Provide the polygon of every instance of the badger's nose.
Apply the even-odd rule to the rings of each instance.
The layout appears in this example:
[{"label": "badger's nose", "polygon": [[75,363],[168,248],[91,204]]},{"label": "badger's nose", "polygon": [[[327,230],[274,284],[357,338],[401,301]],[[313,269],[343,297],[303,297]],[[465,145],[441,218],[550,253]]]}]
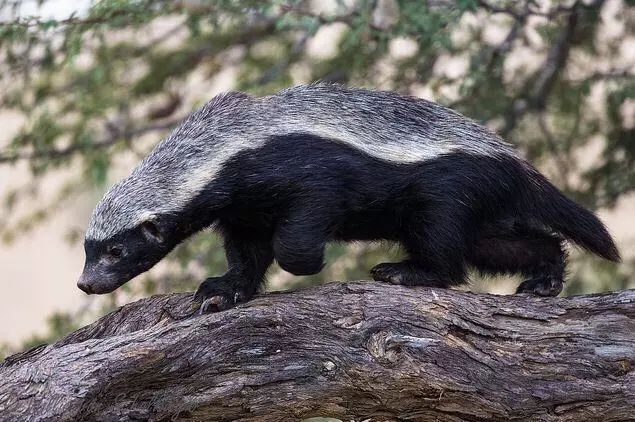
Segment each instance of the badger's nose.
[{"label": "badger's nose", "polygon": [[93,292],[91,285],[82,278],[80,278],[77,283],[78,288],[85,292],[87,294],[92,294]]}]

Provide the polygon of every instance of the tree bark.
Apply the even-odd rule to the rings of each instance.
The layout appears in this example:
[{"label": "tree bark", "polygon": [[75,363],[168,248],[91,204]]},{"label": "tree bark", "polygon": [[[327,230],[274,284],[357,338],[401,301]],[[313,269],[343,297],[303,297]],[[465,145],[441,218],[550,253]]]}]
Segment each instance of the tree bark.
[{"label": "tree bark", "polygon": [[350,420],[415,420],[468,421],[524,419],[552,421],[624,420],[635,417],[635,290],[566,298],[542,298],[477,294],[440,289],[402,287],[369,282],[333,283],[294,292],[266,294],[226,312],[189,317],[192,294],[175,294],[150,297],[125,306],[55,343],[8,358],[0,367],[0,420],[219,420],[280,421],[322,416]]}]

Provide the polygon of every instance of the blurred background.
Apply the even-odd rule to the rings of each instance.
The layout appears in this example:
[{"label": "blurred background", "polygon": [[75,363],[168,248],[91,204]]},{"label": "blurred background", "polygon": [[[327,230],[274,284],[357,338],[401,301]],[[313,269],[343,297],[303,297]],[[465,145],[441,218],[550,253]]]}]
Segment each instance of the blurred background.
[{"label": "blurred background", "polygon": [[[74,285],[83,265],[82,237],[92,208],[110,185],[122,177],[187,114],[224,90],[240,90],[263,96],[292,85],[320,80],[402,92],[442,103],[494,129],[511,142],[569,196],[599,213],[616,239],[625,259],[621,265],[610,264],[573,249],[565,295],[635,288],[635,2],[623,0],[563,1],[533,0],[380,0],[170,1],[144,0],[64,1],[0,0],[0,161],[0,357],[36,344],[53,340],[124,303],[155,293],[192,290],[207,276],[223,273],[226,264],[219,240],[211,231],[200,234],[181,246],[155,268],[106,297],[85,296]],[[358,243],[329,246],[325,271],[315,277],[294,277],[275,267],[270,271],[269,290],[286,289],[328,280],[365,279],[371,266],[401,252],[392,245]],[[519,280],[510,278],[482,279],[472,275],[471,290],[504,294],[513,292]]]}]

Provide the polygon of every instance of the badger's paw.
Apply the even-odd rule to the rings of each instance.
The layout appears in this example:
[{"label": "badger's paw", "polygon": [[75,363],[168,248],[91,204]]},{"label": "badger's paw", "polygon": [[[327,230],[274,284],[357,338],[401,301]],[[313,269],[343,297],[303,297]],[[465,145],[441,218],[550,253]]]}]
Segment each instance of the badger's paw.
[{"label": "badger's paw", "polygon": [[229,280],[225,277],[211,277],[202,282],[194,296],[192,304],[193,310],[198,309],[198,315],[209,313],[223,311],[232,307],[241,302],[248,300],[244,293],[236,289],[236,284],[231,280]]},{"label": "badger's paw", "polygon": [[543,276],[530,279],[523,281],[518,287],[516,291],[517,294],[523,293],[541,296],[553,297],[558,295],[563,289],[563,284],[562,280],[548,276]]},{"label": "badger's paw", "polygon": [[411,261],[403,261],[395,263],[381,263],[377,265],[370,270],[370,274],[375,281],[380,281],[395,284],[410,286],[421,286],[446,288],[450,286],[462,284],[463,280],[453,281],[448,277],[444,276],[440,273],[426,269]]},{"label": "badger's paw", "polygon": [[370,270],[370,274],[375,281],[380,281],[395,284],[406,284],[405,281],[410,277],[411,273],[407,267],[407,266],[402,263],[382,263],[377,265]]}]

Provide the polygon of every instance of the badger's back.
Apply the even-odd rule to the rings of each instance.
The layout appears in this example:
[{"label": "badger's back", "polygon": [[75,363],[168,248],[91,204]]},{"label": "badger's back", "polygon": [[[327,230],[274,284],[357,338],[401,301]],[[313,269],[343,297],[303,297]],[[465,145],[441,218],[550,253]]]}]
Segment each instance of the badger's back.
[{"label": "badger's back", "polygon": [[328,84],[314,84],[290,88],[273,95],[259,98],[236,92],[221,94],[192,114],[140,164],[135,173],[147,177],[171,181],[179,186],[175,201],[181,201],[196,192],[211,181],[227,161],[240,151],[257,149],[279,136],[304,133],[334,142],[343,143],[376,158],[396,163],[416,163],[456,152],[485,156],[516,156],[513,148],[484,127],[449,109],[432,102],[383,91],[373,91]]},{"label": "badger's back", "polygon": [[180,157],[191,167],[205,166],[210,171],[218,170],[227,160],[240,151],[259,148],[275,136],[306,133],[331,141],[343,143],[379,159],[394,162],[415,163],[454,152],[461,152],[484,156],[516,156],[515,150],[486,128],[447,108],[432,102],[385,91],[373,91],[328,84],[314,84],[290,88],[273,95],[260,98],[237,92],[221,94],[193,113],[139,165],[139,171],[150,172],[156,169],[165,170],[166,161],[175,167],[182,166],[179,162],[170,163],[170,157]]},{"label": "badger's back", "polygon": [[515,156],[514,150],[485,128],[449,109],[431,102],[384,91],[372,91],[329,84],[314,84],[289,88],[274,95],[257,98],[241,92],[231,92],[219,95],[191,114],[139,164],[132,174],[110,189],[95,210],[89,228],[89,234],[96,238],[104,238],[124,229],[132,227],[144,216],[150,214],[179,212],[194,197],[213,181],[217,174],[231,158],[242,151],[257,149],[286,135],[304,133],[331,142],[343,143],[375,158],[397,163],[416,163],[455,152],[463,152],[484,156]]},{"label": "badger's back", "polygon": [[377,158],[395,162],[412,163],[435,158],[448,153],[457,152],[494,156],[501,154],[515,156],[515,150],[490,131],[467,118],[447,108],[432,102],[385,91],[374,91],[327,84],[315,84],[290,88],[275,95],[256,100],[255,107],[259,110],[255,124],[262,127],[257,131],[264,136],[304,132],[349,145]]}]

